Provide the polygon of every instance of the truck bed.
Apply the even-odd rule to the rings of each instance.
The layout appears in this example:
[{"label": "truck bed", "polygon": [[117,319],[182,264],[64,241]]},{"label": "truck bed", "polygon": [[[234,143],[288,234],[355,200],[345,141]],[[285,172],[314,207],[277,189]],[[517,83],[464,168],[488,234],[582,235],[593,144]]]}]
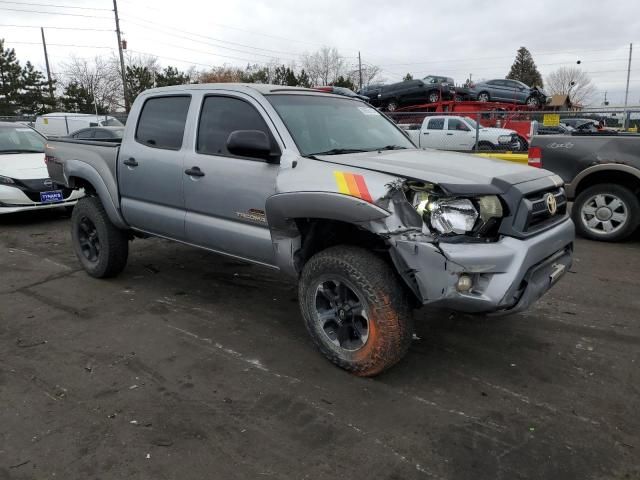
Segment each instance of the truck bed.
[{"label": "truck bed", "polygon": [[117,203],[118,196],[117,189],[117,164],[120,142],[111,142],[68,139],[48,140],[45,149],[45,158],[50,178],[56,183],[71,188],[78,188],[72,175],[68,175],[70,164],[82,164],[80,168],[86,168],[95,170],[103,180],[112,199]]}]

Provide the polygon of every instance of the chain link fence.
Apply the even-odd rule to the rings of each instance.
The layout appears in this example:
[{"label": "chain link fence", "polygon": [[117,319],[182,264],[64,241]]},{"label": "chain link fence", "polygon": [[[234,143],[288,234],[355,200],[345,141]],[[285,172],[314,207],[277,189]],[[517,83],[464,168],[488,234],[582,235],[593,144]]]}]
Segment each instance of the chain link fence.
[{"label": "chain link fence", "polygon": [[625,110],[617,108],[611,109],[596,109],[576,111],[545,111],[498,108],[492,110],[472,111],[474,105],[453,104],[452,111],[396,111],[387,113],[411,138],[419,147],[456,151],[527,152],[532,135],[569,134],[576,132],[584,132],[617,134],[626,133],[638,133],[640,124],[640,106]]}]

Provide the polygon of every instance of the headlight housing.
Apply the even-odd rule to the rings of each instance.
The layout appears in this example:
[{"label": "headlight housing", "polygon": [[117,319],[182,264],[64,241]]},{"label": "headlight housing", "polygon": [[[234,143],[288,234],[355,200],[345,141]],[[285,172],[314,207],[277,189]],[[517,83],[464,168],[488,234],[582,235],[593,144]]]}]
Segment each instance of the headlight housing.
[{"label": "headlight housing", "polygon": [[15,184],[14,180],[12,178],[0,175],[0,184],[11,185]]},{"label": "headlight housing", "polygon": [[500,135],[498,138],[498,143],[501,144],[509,144],[513,142],[514,140],[513,135]]},{"label": "headlight housing", "polygon": [[497,225],[498,221],[504,214],[501,201],[497,196],[493,195],[482,196],[473,198],[459,198],[455,197],[445,198],[440,198],[427,191],[416,191],[414,197],[414,206],[427,225],[444,235],[466,235],[470,234],[481,237],[486,235],[492,228]]}]

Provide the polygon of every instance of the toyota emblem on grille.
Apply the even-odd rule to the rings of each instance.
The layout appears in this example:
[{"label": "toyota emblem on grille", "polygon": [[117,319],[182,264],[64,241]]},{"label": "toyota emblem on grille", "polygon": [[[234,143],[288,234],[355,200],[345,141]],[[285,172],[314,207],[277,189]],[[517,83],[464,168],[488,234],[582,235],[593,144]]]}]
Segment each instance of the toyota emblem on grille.
[{"label": "toyota emblem on grille", "polygon": [[51,179],[47,179],[43,181],[43,184],[48,187],[52,187],[53,185],[53,181]]},{"label": "toyota emblem on grille", "polygon": [[557,204],[555,196],[553,194],[549,193],[546,197],[545,202],[548,210],[551,215],[555,215],[557,211]]}]

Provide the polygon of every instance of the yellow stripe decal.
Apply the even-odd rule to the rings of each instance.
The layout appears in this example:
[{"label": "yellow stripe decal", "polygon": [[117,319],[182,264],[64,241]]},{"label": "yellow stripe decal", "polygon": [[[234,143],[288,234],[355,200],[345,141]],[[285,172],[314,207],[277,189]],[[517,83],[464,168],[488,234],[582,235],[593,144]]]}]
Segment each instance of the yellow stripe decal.
[{"label": "yellow stripe decal", "polygon": [[333,171],[334,174],[338,188],[340,193],[346,194],[350,194],[350,192],[343,172],[339,171]]}]

